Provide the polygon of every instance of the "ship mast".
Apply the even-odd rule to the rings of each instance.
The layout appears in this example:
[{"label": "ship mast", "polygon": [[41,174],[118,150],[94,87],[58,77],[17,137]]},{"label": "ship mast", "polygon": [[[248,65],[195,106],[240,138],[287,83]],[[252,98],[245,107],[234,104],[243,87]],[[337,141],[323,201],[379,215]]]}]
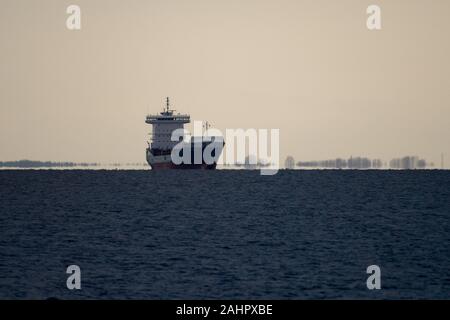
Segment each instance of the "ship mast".
[{"label": "ship mast", "polygon": [[169,97],[166,97],[166,112],[168,113],[169,112],[169,108],[170,104],[169,101]]}]

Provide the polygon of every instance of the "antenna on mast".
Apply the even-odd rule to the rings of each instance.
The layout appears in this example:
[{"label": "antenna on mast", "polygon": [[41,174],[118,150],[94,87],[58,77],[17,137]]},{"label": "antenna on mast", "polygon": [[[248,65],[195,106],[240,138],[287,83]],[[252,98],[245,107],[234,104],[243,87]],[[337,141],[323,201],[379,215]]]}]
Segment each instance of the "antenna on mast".
[{"label": "antenna on mast", "polygon": [[169,101],[169,97],[166,97],[166,112],[169,112],[169,107],[170,105]]}]

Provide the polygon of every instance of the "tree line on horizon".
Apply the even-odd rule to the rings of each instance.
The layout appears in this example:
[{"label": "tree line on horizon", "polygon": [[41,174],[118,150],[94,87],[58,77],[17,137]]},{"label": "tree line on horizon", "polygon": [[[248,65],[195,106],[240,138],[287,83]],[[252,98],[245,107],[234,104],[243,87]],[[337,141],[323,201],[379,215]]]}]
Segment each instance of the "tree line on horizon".
[{"label": "tree line on horizon", "polygon": [[16,161],[3,161],[5,162],[0,161],[0,167],[19,168],[33,168],[54,167],[84,167],[97,166],[100,164],[94,163],[86,163],[64,162],[41,161],[28,160],[20,160]]},{"label": "tree line on horizon", "polygon": [[285,167],[288,169],[292,169],[296,166],[306,168],[317,168],[340,169],[380,169],[386,167],[393,169],[424,169],[434,164],[425,162],[427,161],[416,156],[407,156],[390,160],[389,164],[384,162],[380,159],[371,159],[364,157],[351,157],[348,159],[339,158],[326,160],[312,161],[300,161],[296,163],[293,157],[287,156],[285,163]]}]

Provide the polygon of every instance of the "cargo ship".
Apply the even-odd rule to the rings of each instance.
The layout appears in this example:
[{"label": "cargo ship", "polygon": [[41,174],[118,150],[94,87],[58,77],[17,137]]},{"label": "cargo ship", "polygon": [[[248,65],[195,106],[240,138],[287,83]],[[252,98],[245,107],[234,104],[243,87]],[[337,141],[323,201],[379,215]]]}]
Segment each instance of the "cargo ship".
[{"label": "cargo ship", "polygon": [[[147,115],[145,123],[152,125],[152,131],[150,134],[150,141],[146,150],[146,159],[152,170],[169,169],[215,169],[217,165],[217,161],[220,156],[224,144],[223,137],[205,136],[193,137],[187,142],[183,134],[178,140],[173,141],[172,134],[177,129],[184,130],[184,125],[190,123],[190,115],[186,114],[175,113],[175,110],[170,109],[169,99],[167,96],[166,101],[166,105],[163,111],[156,115]],[[183,162],[174,161],[172,154],[175,147],[178,155],[183,158]],[[210,157],[206,158],[204,156],[205,149],[210,153]],[[208,148],[209,144],[214,144],[213,147]]]}]

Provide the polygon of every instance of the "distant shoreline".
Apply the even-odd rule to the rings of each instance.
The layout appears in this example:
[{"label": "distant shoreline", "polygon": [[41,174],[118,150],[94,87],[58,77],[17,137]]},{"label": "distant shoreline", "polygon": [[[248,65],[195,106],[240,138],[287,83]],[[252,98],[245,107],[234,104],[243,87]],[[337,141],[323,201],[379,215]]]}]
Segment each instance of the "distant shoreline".
[{"label": "distant shoreline", "polygon": [[0,169],[65,169],[101,169],[105,168],[128,167],[144,167],[148,166],[144,163],[124,163],[126,164],[119,163],[107,164],[95,163],[81,162],[83,163],[69,162],[61,162],[45,161],[23,160],[19,160],[17,161],[0,161]]},{"label": "distant shoreline", "polygon": [[[37,161],[30,160],[20,160],[16,161],[0,161],[0,170],[150,170],[148,163],[112,163],[108,164],[81,162],[83,163],[69,162]],[[280,167],[280,170],[299,170],[308,171],[313,170],[332,171],[350,171],[354,170],[367,171],[384,171],[421,170],[446,170],[434,167],[410,168],[375,167],[369,168],[352,168],[346,167],[320,166],[321,162],[314,162],[315,166],[305,166],[296,164],[295,167],[291,168]],[[249,166],[247,165],[238,164],[234,165],[218,165],[217,169],[228,170],[260,170],[262,166]]]}]

